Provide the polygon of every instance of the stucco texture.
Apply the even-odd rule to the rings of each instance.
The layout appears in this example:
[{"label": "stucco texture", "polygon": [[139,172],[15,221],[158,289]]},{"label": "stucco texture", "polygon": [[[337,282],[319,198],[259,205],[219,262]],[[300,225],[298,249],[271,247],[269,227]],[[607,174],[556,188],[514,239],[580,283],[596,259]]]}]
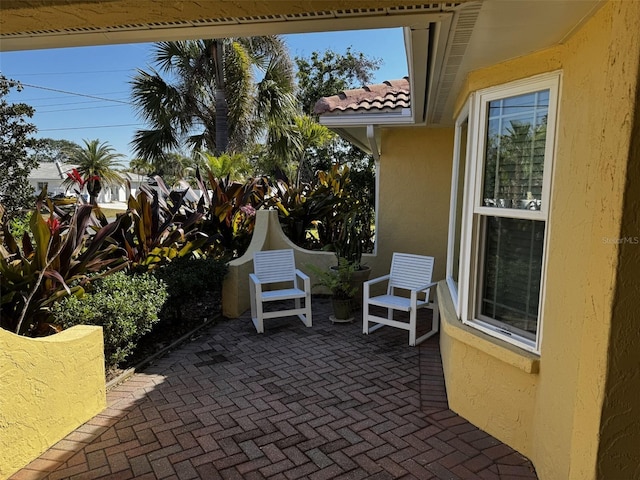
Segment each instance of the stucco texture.
[{"label": "stucco texture", "polygon": [[0,328],[0,478],[5,478],[28,463],[76,428],[103,410],[106,404],[104,360],[102,331],[100,327],[76,326],[55,335],[39,339],[21,337]]},{"label": "stucco texture", "polygon": [[[447,377],[447,388],[452,408],[531,458],[541,479],[635,478],[640,460],[637,397],[638,385],[637,268],[625,268],[620,264],[639,265],[640,247],[628,242],[638,236],[638,188],[629,175],[630,169],[637,168],[637,145],[631,143],[638,110],[636,99],[640,42],[640,3],[611,1],[606,4],[562,45],[470,74],[458,103],[462,105],[469,92],[546,72],[562,70],[562,81],[550,217],[548,227],[549,238],[539,375],[529,380],[506,362],[496,362],[474,347],[460,344],[445,329],[442,341],[445,370],[462,369],[466,374]],[[478,396],[478,382],[469,379],[484,379],[486,396]],[[459,324],[449,311],[443,325]],[[504,397],[517,399],[504,405]]]},{"label": "stucco texture", "polygon": [[453,153],[453,128],[441,128],[412,127],[389,129],[382,132],[379,189],[380,202],[376,232],[378,246],[376,268],[372,273],[372,277],[388,273],[393,252],[402,252],[433,256],[435,260],[433,282],[445,279],[451,176],[451,160]]}]

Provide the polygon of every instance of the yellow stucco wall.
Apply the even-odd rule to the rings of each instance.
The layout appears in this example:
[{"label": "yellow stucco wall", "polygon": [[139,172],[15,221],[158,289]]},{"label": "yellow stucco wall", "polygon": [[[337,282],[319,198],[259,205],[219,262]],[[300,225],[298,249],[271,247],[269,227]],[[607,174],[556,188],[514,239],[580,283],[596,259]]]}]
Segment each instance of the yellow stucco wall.
[{"label": "yellow stucco wall", "polygon": [[21,337],[0,328],[0,478],[5,478],[28,463],[73,430],[106,408],[105,377],[102,328],[89,326],[76,326],[52,336],[38,339]]},{"label": "yellow stucco wall", "polygon": [[388,272],[393,251],[435,256],[433,281],[445,279],[452,157],[453,153],[453,128],[441,128],[412,127],[389,129],[382,132],[379,192],[380,200],[377,231],[377,269],[372,272],[372,277]]},{"label": "yellow stucco wall", "polygon": [[[620,282],[618,266],[625,185],[630,154],[630,140],[638,76],[638,60],[640,49],[640,2],[611,2],[605,5],[563,45],[472,73],[459,97],[459,107],[471,91],[558,69],[563,71],[549,230],[548,266],[539,374],[527,373],[485,351],[486,339],[478,335],[477,345],[461,342],[452,331],[460,325],[451,309],[443,308],[442,352],[450,404],[453,409],[531,458],[541,479],[555,480],[570,479],[621,478],[603,458],[616,452],[616,429],[610,429],[610,450],[599,452],[602,430],[612,420],[602,416],[604,399],[615,395],[613,411],[628,414],[634,404],[636,408],[631,420],[638,421],[637,394],[621,387],[624,379],[621,372],[609,372],[621,378],[607,378],[607,366],[618,362],[619,350],[610,344],[612,320],[616,288]],[[620,330],[637,339],[637,302],[627,302],[620,315]],[[625,364],[630,364],[631,355],[627,349]],[[627,296],[633,288],[627,285]]]}]

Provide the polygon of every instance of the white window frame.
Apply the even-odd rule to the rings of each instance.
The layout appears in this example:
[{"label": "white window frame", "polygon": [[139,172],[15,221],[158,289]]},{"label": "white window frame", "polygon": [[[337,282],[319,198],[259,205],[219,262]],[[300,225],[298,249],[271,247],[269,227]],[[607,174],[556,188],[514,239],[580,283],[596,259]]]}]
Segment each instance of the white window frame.
[{"label": "white window frame", "polygon": [[[447,282],[458,316],[463,323],[504,341],[539,355],[542,337],[544,294],[549,232],[549,208],[554,159],[555,155],[561,81],[561,72],[552,72],[533,77],[477,91],[471,95],[458,116],[455,135],[447,264]],[[488,207],[483,204],[483,178],[485,161],[484,157],[487,126],[488,102],[549,89],[549,100],[540,210],[534,210]],[[545,222],[537,329],[534,341],[510,330],[482,320],[478,312],[478,288],[482,272],[481,263],[484,239],[482,227],[484,217],[498,217],[541,221]],[[459,156],[462,150],[460,128],[468,118],[466,168],[462,214],[462,227],[460,236],[459,275],[457,289],[452,275],[455,234],[456,204],[459,167]]]},{"label": "white window frame", "polygon": [[[461,299],[458,293],[463,262],[462,258],[463,248],[460,244],[458,259],[458,279],[454,278],[453,274],[455,258],[455,243],[463,241],[462,229],[459,238],[456,237],[456,223],[459,214],[462,218],[462,228],[464,229],[466,211],[463,197],[459,210],[458,201],[458,194],[460,166],[461,157],[464,151],[465,161],[465,177],[463,181],[463,192],[469,179],[470,171],[469,165],[472,134],[471,132],[470,107],[474,95],[472,94],[461,110],[455,124],[451,192],[446,271],[446,279],[458,317],[461,315]],[[462,133],[465,123],[467,130],[466,143],[462,146]]]}]

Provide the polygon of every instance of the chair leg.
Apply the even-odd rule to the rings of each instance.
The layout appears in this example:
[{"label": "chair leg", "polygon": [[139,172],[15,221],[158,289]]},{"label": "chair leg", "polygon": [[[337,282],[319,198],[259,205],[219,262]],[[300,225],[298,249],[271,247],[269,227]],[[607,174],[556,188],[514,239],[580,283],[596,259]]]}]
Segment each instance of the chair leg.
[{"label": "chair leg", "polygon": [[413,307],[410,311],[409,340],[409,346],[416,346],[417,314],[417,309]]},{"label": "chair leg", "polygon": [[251,317],[253,323],[258,333],[262,333],[263,329],[262,314],[262,305],[260,302],[260,311],[258,314],[258,304],[257,299],[256,288],[255,284],[252,284],[250,290]]},{"label": "chair leg", "polygon": [[311,294],[309,293],[308,292],[305,298],[305,310],[306,310],[305,314],[306,320],[305,325],[308,327],[312,327],[312,311]]},{"label": "chair leg", "polygon": [[363,334],[367,334],[369,333],[369,329],[368,324],[369,326],[368,318],[369,314],[368,291],[368,284],[365,288],[363,306]]},{"label": "chair leg", "polygon": [[434,299],[433,304],[432,326],[432,330],[434,334],[438,332],[439,330],[439,307],[437,299],[437,294]]},{"label": "chair leg", "polygon": [[[306,294],[304,301],[304,313],[298,314],[298,318],[303,322],[306,327],[312,327],[312,319],[311,298],[311,294]],[[300,310],[301,306],[300,299],[295,299],[295,308]]]},{"label": "chair leg", "polygon": [[254,324],[258,333],[264,333],[264,325],[263,310],[263,306],[262,302],[257,302],[257,309],[256,316],[254,320]]}]

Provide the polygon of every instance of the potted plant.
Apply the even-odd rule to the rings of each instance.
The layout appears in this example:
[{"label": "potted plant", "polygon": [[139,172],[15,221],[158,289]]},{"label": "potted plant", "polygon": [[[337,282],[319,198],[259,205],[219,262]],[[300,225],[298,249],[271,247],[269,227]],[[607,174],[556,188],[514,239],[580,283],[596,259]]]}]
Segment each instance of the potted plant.
[{"label": "potted plant", "polygon": [[347,263],[351,266],[350,271],[351,285],[356,288],[354,306],[360,305],[362,298],[362,285],[364,281],[368,280],[371,268],[362,264],[362,253],[371,241],[371,220],[368,211],[360,202],[356,202],[350,210],[343,214],[337,237],[333,244],[333,248],[338,259],[338,265],[330,268],[339,269],[341,260]]},{"label": "potted plant", "polygon": [[333,315],[329,318],[333,322],[351,322],[354,318],[352,314],[354,297],[358,289],[352,282],[352,276],[355,269],[355,265],[343,259],[339,259],[337,267],[326,270],[321,269],[312,264],[308,266],[316,275],[317,281],[314,286],[320,285],[325,287],[332,293],[332,299]]}]

